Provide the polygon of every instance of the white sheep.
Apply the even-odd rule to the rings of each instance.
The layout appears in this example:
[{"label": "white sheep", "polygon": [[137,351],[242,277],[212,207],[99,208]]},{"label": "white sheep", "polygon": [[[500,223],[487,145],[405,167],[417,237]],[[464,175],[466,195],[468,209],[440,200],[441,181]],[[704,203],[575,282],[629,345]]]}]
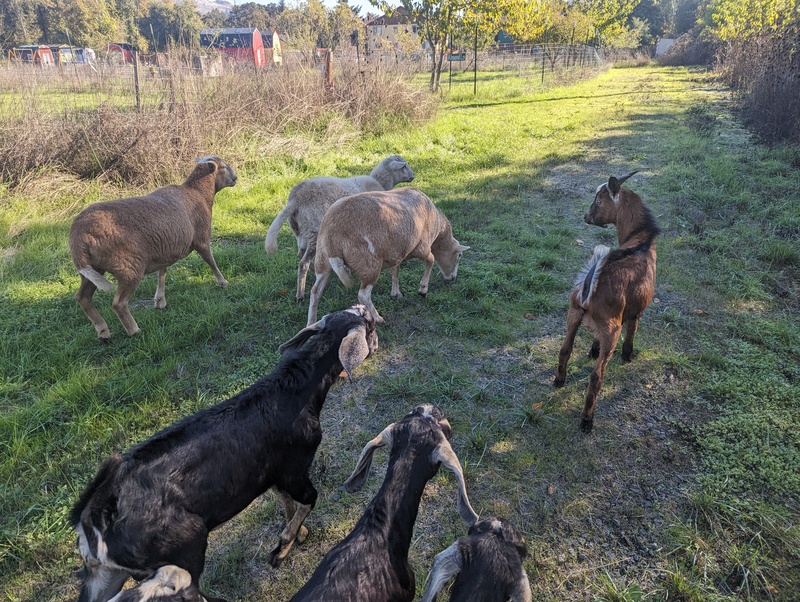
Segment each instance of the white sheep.
[{"label": "white sheep", "polygon": [[302,181],[293,187],[289,194],[286,205],[272,222],[265,239],[265,251],[269,254],[275,254],[277,250],[277,237],[283,224],[287,219],[297,240],[299,261],[297,280],[296,301],[302,301],[304,297],[307,272],[316,252],[316,242],[320,224],[327,209],[337,200],[346,196],[369,191],[385,191],[390,190],[399,183],[410,182],[414,180],[414,173],[406,161],[399,155],[393,155],[381,161],[372,171],[369,176],[356,176],[347,178],[325,177],[317,177]]},{"label": "white sheep", "polygon": [[128,308],[129,299],[138,286],[144,274],[158,272],[158,281],[154,302],[158,309],[166,308],[165,291],[166,268],[195,250],[211,268],[218,284],[224,287],[229,285],[216,265],[210,246],[212,209],[215,194],[221,189],[235,185],[238,175],[221,158],[214,156],[197,160],[196,166],[183,184],[162,187],[145,196],[126,198],[90,204],[73,221],[69,236],[70,252],[82,280],[75,298],[94,326],[100,339],[107,342],[110,338],[109,328],[91,300],[97,288],[107,291],[114,290],[113,284],[102,275],[107,271],[117,279],[117,289],[112,306],[129,336],[138,334],[139,328]]},{"label": "white sheep", "polygon": [[429,279],[435,261],[447,282],[456,279],[460,255],[471,247],[462,245],[453,237],[451,224],[426,195],[417,189],[406,187],[395,190],[382,192],[367,192],[343,198],[332,205],[324,216],[319,232],[315,262],[316,281],[311,291],[308,318],[308,325],[315,323],[319,301],[333,269],[345,286],[350,287],[353,283],[351,272],[362,279],[358,297],[379,324],[384,322],[372,303],[371,292],[383,268],[391,268],[392,278],[391,296],[396,299],[402,297],[399,286],[399,265],[408,258],[419,258],[426,264],[418,292],[422,296],[427,295]]}]

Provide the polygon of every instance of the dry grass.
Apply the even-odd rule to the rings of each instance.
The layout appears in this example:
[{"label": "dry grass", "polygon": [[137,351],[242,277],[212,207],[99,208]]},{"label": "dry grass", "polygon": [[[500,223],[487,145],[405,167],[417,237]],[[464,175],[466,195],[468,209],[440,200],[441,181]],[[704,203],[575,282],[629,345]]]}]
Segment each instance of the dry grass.
[{"label": "dry grass", "polygon": [[423,121],[435,112],[435,101],[424,92],[410,85],[407,78],[379,66],[362,70],[347,64],[337,66],[334,90],[326,90],[321,75],[314,69],[299,68],[269,70],[235,69],[216,77],[204,77],[177,61],[168,67],[140,69],[140,110],[137,110],[131,69],[89,74],[82,72],[0,71],[0,80],[10,83],[0,105],[3,127],[0,131],[0,181],[17,187],[33,173],[54,171],[82,178],[97,178],[137,186],[153,186],[180,179],[187,165],[198,154],[221,154],[233,160],[260,155],[259,149],[278,147],[291,154],[292,145],[287,140],[324,140],[328,146],[349,141],[360,132]]}]

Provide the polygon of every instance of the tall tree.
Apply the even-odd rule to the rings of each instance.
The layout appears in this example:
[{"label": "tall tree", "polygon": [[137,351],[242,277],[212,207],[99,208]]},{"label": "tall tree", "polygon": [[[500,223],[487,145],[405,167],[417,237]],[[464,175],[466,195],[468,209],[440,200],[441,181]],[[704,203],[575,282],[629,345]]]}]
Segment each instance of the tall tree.
[{"label": "tall tree", "polygon": [[193,0],[185,0],[177,4],[173,3],[172,0],[159,0],[147,6],[145,14],[136,20],[140,35],[146,40],[151,51],[164,51],[167,47],[175,45],[182,46],[191,46],[199,44],[199,34],[203,25]]},{"label": "tall tree", "polygon": [[227,27],[239,27],[256,28],[263,32],[274,28],[273,19],[270,13],[264,5],[253,2],[248,2],[243,4],[234,6],[228,14],[226,21]]},{"label": "tall tree", "polygon": [[363,22],[357,15],[353,8],[348,4],[347,0],[339,0],[338,4],[330,11],[329,16],[330,48],[334,49],[351,43],[351,36],[354,32],[358,32],[359,39],[363,39],[365,30]]},{"label": "tall tree", "polygon": [[40,39],[42,33],[37,21],[37,13],[36,8],[40,1],[36,0],[0,0],[0,46],[8,48],[31,43]]}]

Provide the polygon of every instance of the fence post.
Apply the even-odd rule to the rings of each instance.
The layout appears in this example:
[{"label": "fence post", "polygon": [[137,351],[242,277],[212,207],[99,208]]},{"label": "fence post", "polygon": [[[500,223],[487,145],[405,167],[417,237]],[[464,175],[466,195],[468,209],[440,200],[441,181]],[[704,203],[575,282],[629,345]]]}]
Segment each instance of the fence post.
[{"label": "fence post", "polygon": [[132,52],[133,60],[134,78],[135,96],[136,100],[137,112],[141,112],[140,80],[139,79],[139,67],[138,50],[133,50]]}]

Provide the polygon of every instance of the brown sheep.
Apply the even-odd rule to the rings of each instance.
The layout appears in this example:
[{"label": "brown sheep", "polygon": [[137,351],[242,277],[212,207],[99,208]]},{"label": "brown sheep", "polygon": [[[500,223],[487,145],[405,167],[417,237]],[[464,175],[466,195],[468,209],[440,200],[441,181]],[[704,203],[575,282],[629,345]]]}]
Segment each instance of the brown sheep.
[{"label": "brown sheep", "polygon": [[559,361],[554,383],[557,388],[564,385],[568,363],[578,328],[582,324],[595,336],[590,355],[598,359],[587,389],[581,424],[582,431],[588,434],[592,430],[596,399],[602,384],[605,369],[614,351],[624,323],[626,331],[622,349],[622,359],[629,362],[633,356],[633,343],[639,319],[654,296],[656,272],[656,252],[654,240],[660,232],[654,217],[638,195],[628,189],[620,186],[637,171],[620,178],[610,177],[608,183],[598,187],[594,200],[584,217],[586,223],[603,227],[615,223],[620,247],[612,251],[598,244],[592,258],[577,279],[571,296],[567,319],[567,333],[559,354]]},{"label": "brown sheep", "polygon": [[385,323],[371,301],[371,292],[383,269],[391,267],[392,279],[391,298],[402,298],[399,286],[399,265],[408,258],[419,258],[426,264],[418,292],[422,296],[427,295],[430,275],[435,261],[447,282],[456,279],[460,255],[471,247],[462,245],[453,237],[451,223],[433,204],[427,196],[417,189],[406,187],[390,191],[361,193],[340,199],[329,208],[320,226],[315,263],[316,280],[311,292],[307,324],[315,323],[319,300],[333,269],[345,286],[353,286],[351,272],[361,279],[358,300],[368,308],[377,323]]},{"label": "brown sheep", "polygon": [[140,329],[128,309],[129,299],[139,285],[144,274],[158,272],[158,281],[154,302],[158,309],[166,308],[165,291],[166,268],[195,250],[211,268],[218,284],[224,287],[229,285],[216,265],[210,246],[212,207],[215,194],[221,189],[235,185],[238,175],[221,158],[214,156],[197,160],[196,166],[183,184],[162,187],[145,196],[126,198],[90,204],[73,221],[69,236],[70,252],[82,280],[75,298],[94,326],[100,339],[107,342],[110,338],[109,328],[91,300],[97,288],[113,292],[113,284],[102,275],[107,271],[117,279],[117,289],[112,306],[128,335],[136,335]]}]

